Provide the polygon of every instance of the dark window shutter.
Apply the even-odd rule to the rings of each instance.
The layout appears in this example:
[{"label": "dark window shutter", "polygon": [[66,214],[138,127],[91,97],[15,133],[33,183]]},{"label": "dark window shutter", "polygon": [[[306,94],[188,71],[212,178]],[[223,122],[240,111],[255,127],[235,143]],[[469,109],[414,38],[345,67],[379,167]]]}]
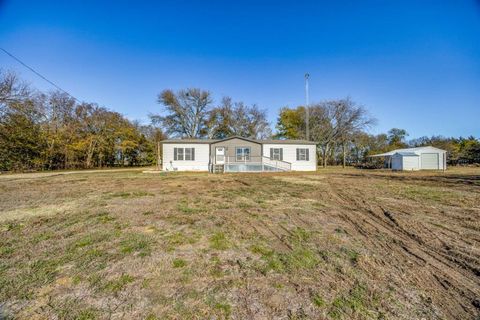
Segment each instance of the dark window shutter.
[{"label": "dark window shutter", "polygon": [[280,160],[283,161],[283,148],[280,148]]},{"label": "dark window shutter", "polygon": [[299,161],[299,148],[297,148],[296,151],[296,160]]},{"label": "dark window shutter", "polygon": [[195,148],[191,148],[191,160],[194,161],[195,159]]},{"label": "dark window shutter", "polygon": [[306,161],[309,161],[309,150],[307,147],[306,152]]},{"label": "dark window shutter", "polygon": [[273,148],[270,148],[270,160],[273,160]]},{"label": "dark window shutter", "polygon": [[177,158],[177,148],[174,148],[174,159],[176,162]]}]

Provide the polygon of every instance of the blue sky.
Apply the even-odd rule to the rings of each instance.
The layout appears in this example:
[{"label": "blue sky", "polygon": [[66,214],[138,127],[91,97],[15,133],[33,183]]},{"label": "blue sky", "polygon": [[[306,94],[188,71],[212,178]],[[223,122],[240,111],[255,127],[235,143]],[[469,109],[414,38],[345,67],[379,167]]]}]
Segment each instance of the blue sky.
[{"label": "blue sky", "polygon": [[[250,104],[255,103],[268,110],[269,120],[274,124],[280,107],[304,104],[304,72],[310,72],[311,101],[318,101],[349,96],[367,108],[379,121],[372,133],[384,132],[393,127],[405,128],[410,134],[410,138],[436,134],[448,136],[480,136],[480,1],[288,1],[128,1],[22,1],[0,0],[0,46],[14,54],[81,100],[96,102],[134,119],[148,121],[147,114],[161,110],[155,99],[160,90],[198,87],[212,91],[217,102],[224,94]],[[34,86],[45,91],[53,88],[0,51],[0,67],[17,71]]]}]

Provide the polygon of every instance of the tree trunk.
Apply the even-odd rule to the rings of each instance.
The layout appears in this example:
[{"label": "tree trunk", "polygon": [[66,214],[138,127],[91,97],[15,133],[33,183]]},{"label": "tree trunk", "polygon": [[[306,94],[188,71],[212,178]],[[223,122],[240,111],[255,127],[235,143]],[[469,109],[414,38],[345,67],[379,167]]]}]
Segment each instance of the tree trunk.
[{"label": "tree trunk", "polygon": [[328,144],[324,147],[323,152],[323,167],[326,168],[327,166],[328,149]]},{"label": "tree trunk", "polygon": [[88,168],[90,168],[92,162],[93,156],[94,151],[96,143],[93,139],[90,141],[90,143],[89,147],[87,151],[86,166]]},{"label": "tree trunk", "polygon": [[344,140],[342,144],[343,152],[343,168],[347,167],[346,166],[346,143]]}]

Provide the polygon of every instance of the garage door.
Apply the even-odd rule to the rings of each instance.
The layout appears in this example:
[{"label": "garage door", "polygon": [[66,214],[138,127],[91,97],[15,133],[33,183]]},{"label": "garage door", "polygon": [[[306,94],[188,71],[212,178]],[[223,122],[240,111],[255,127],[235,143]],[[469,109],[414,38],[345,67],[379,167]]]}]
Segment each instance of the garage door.
[{"label": "garage door", "polygon": [[424,153],[422,154],[421,155],[421,168],[424,169],[439,169],[439,154],[435,153]]},{"label": "garage door", "polygon": [[403,156],[403,170],[418,170],[419,168],[419,157],[417,156]]}]

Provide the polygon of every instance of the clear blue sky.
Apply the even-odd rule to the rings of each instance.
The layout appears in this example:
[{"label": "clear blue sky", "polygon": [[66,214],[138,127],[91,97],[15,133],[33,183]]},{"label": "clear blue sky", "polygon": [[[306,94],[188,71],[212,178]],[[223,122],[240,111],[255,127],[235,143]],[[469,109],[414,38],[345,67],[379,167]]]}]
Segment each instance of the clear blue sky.
[{"label": "clear blue sky", "polygon": [[[268,109],[269,118],[273,125],[281,106],[297,106],[304,102],[304,72],[311,73],[311,101],[318,101],[348,96],[366,107],[380,122],[372,133],[384,132],[392,127],[405,128],[410,134],[410,138],[435,134],[450,136],[480,135],[480,4],[479,0],[425,1],[271,1],[75,1],[22,1],[0,0],[0,46],[16,55],[81,100],[96,102],[124,114],[131,119],[148,120],[147,114],[160,110],[155,98],[162,89],[196,87],[211,90],[217,102],[224,95]],[[44,90],[52,88],[0,51],[0,67],[17,71],[35,87]]]}]

